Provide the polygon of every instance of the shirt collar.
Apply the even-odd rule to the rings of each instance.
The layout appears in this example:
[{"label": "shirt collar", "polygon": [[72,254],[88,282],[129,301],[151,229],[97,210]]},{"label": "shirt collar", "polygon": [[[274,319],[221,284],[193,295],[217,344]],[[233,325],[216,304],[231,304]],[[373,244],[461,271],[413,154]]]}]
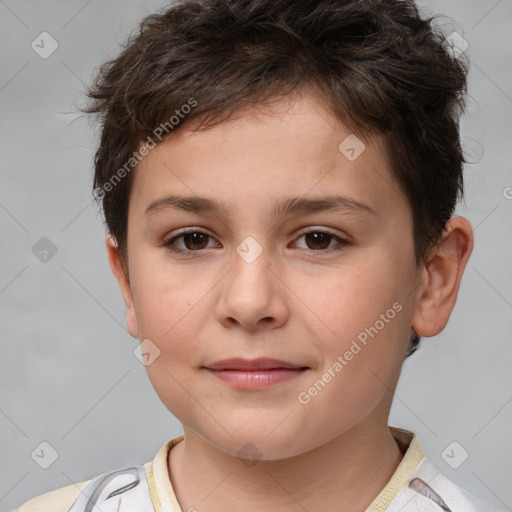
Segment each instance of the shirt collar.
[{"label": "shirt collar", "polygon": [[424,453],[415,434],[406,430],[393,427],[389,427],[392,434],[400,449],[404,455],[401,461],[395,471],[386,485],[366,510],[365,512],[384,512],[387,508],[393,499],[406,484],[418,466],[425,457]]},{"label": "shirt collar", "polygon": [[[394,427],[389,428],[400,449],[404,455],[399,465],[384,488],[364,512],[384,512],[398,492],[407,482],[425,456],[417,438],[412,432]],[[151,499],[156,512],[182,512],[172,486],[168,471],[168,454],[170,449],[179,442],[183,440],[184,436],[180,435],[166,442],[159,451],[152,462],[145,464],[146,468]]]}]

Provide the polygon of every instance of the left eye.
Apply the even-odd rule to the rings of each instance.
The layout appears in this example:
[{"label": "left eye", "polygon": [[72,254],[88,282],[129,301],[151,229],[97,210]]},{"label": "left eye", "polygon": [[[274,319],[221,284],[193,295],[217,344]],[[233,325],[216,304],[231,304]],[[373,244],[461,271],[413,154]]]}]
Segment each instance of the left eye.
[{"label": "left eye", "polygon": [[[328,232],[320,231],[310,231],[301,235],[298,240],[304,237],[307,246],[306,248],[317,252],[320,251],[326,253],[334,252],[333,250],[340,250],[346,245],[348,245],[348,241],[343,239],[338,236]],[[333,239],[338,241],[338,246],[334,245],[334,249],[330,245]]]}]

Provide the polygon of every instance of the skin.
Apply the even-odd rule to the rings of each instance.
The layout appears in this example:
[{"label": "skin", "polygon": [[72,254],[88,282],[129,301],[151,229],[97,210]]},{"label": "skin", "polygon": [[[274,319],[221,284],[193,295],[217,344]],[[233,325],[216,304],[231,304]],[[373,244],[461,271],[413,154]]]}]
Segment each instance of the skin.
[{"label": "skin", "polygon": [[[120,285],[127,313],[127,326],[132,337],[152,340],[161,354],[146,370],[161,401],[182,422],[185,438],[168,453],[170,477],[182,509],[221,512],[239,510],[323,511],[336,510],[364,511],[389,480],[403,456],[388,429],[388,414],[413,329],[423,337],[434,336],[444,328],[453,309],[465,266],[473,248],[472,228],[466,218],[453,217],[423,265],[415,266],[411,209],[390,171],[383,138],[376,133],[364,140],[365,149],[355,161],[349,161],[337,147],[352,132],[316,102],[308,93],[277,100],[272,106],[252,107],[204,132],[184,128],[150,151],[136,169],[128,213],[128,264],[125,272],[114,238],[108,236],[106,243],[111,268]],[[309,367],[297,377],[261,390],[235,390],[201,367],[229,357],[271,357]],[[351,210],[296,213],[273,219],[273,204],[292,196],[325,197],[334,192],[372,207],[376,216]],[[296,398],[324,375],[364,329],[374,325],[397,302],[402,309],[305,405]],[[226,203],[232,215],[166,209],[147,217],[144,212],[150,203],[168,194],[207,197]],[[180,237],[173,242],[189,255],[171,252],[164,244],[186,227],[211,236],[198,243]],[[250,264],[235,250],[250,235],[264,251]],[[236,453],[249,442],[257,448],[260,459],[254,464],[246,464]],[[333,233],[319,241],[303,234],[320,232]],[[351,242],[329,255],[321,252],[341,246],[337,236]]]}]

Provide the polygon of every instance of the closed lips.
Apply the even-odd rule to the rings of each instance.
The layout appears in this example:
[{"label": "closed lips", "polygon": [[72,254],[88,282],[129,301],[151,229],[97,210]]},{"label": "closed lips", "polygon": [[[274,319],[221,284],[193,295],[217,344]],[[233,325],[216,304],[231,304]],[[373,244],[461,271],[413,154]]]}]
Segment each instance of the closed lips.
[{"label": "closed lips", "polygon": [[285,369],[293,369],[298,370],[307,368],[306,366],[296,365],[285,361],[267,358],[263,359],[263,358],[251,360],[236,358],[218,361],[210,364],[205,367],[211,370],[227,370],[250,371],[262,370]]}]

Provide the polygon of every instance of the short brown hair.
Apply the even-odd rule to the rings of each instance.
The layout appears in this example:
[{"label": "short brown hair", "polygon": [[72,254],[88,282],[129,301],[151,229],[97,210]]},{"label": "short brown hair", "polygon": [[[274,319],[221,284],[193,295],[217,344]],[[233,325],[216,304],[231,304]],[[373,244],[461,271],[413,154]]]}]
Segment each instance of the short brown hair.
[{"label": "short brown hair", "polygon": [[[453,57],[445,48],[443,35],[434,28],[433,18],[423,19],[413,0],[180,0],[160,13],[150,14],[140,24],[140,30],[129,38],[118,57],[103,64],[88,91],[90,102],[83,112],[98,114],[101,119],[101,141],[95,156],[94,190],[101,201],[109,233],[116,239],[123,262],[127,262],[127,214],[133,174],[126,165],[144,141],[152,139],[159,126],[167,125],[166,133],[183,129],[195,120],[198,127],[207,128],[228,118],[235,110],[307,88],[340,120],[364,138],[369,133],[377,131],[384,135],[391,161],[391,170],[411,206],[416,263],[423,262],[428,250],[436,243],[463,192],[463,155],[459,139],[458,118],[463,108],[467,69],[465,63]],[[191,97],[196,104],[183,115],[182,106],[190,104]],[[416,335],[410,351],[414,351],[419,339]],[[169,122],[173,116],[179,119],[178,123]]]}]

